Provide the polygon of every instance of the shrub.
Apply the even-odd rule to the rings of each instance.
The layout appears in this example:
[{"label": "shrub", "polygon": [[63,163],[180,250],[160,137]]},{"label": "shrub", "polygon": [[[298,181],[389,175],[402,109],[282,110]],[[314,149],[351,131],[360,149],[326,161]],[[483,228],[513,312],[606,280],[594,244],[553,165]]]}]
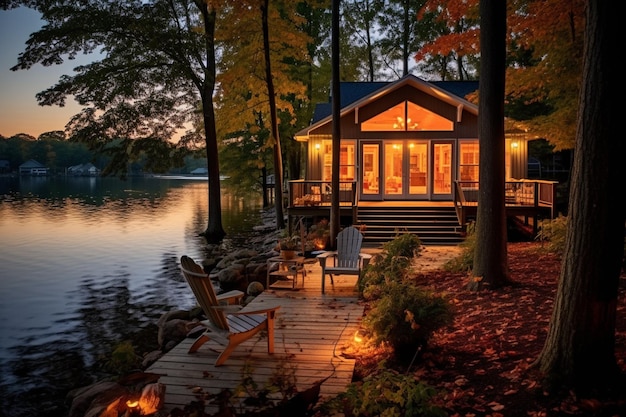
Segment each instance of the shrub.
[{"label": "shrub", "polygon": [[443,409],[433,404],[433,400],[438,394],[434,388],[416,380],[412,375],[402,375],[395,371],[384,369],[380,369],[366,378],[360,383],[353,383],[349,385],[346,392],[329,401],[326,405],[333,413],[327,413],[332,416],[341,413],[347,417],[379,416],[384,417],[406,416],[441,417],[448,415]]},{"label": "shrub", "polygon": [[449,303],[444,298],[413,284],[413,283],[406,281],[392,281],[386,282],[382,289],[380,298],[373,302],[372,306],[363,319],[363,325],[372,335],[372,342],[377,345],[387,343],[394,349],[394,355],[401,363],[414,357],[416,352],[425,346],[434,331],[450,323],[452,319],[452,313]]},{"label": "shrub", "polygon": [[142,358],[137,355],[131,341],[123,341],[114,347],[114,348],[109,359],[106,364],[106,369],[114,373],[121,375],[126,374],[141,367]]},{"label": "shrub", "polygon": [[381,285],[388,281],[402,281],[411,270],[411,264],[413,259],[418,256],[421,250],[421,242],[416,234],[408,233],[398,233],[394,239],[383,244],[381,252],[375,254],[366,268],[364,268],[358,281],[357,286],[360,296],[366,299],[374,299],[380,297]]},{"label": "shrub", "polygon": [[366,300],[371,301],[371,308],[366,314],[363,320],[363,325],[370,333],[374,344],[388,343],[394,349],[394,356],[401,361],[412,358],[417,351],[425,345],[434,331],[451,321],[452,315],[449,305],[443,297],[437,296],[417,286],[406,278],[412,271],[411,265],[414,258],[419,255],[421,243],[417,235],[409,233],[399,234],[391,241],[384,244],[381,252],[375,255],[370,263],[364,270],[359,278],[358,286],[361,296]]},{"label": "shrub", "polygon": [[567,226],[567,217],[560,214],[557,218],[543,220],[539,222],[539,230],[535,239],[541,242],[545,242],[548,250],[555,253],[562,253],[565,247],[565,238]]},{"label": "shrub", "polygon": [[418,257],[421,250],[421,242],[418,236],[415,234],[407,232],[397,232],[395,238],[382,244],[382,252],[386,253],[390,256],[401,256],[411,258]]},{"label": "shrub", "polygon": [[450,272],[470,272],[473,268],[473,261],[476,244],[475,223],[471,222],[467,227],[467,232],[465,240],[460,244],[461,250],[462,248],[460,255],[446,262],[443,266],[443,270]]}]

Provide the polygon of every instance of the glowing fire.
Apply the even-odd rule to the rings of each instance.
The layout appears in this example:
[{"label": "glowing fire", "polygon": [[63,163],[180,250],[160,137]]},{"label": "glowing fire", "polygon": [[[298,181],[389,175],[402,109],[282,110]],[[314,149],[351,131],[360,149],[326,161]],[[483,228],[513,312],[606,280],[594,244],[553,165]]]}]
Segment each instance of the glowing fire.
[{"label": "glowing fire", "polygon": [[139,405],[139,401],[137,400],[129,400],[125,403],[128,409],[127,414],[129,416],[140,416],[141,414],[141,409]]}]

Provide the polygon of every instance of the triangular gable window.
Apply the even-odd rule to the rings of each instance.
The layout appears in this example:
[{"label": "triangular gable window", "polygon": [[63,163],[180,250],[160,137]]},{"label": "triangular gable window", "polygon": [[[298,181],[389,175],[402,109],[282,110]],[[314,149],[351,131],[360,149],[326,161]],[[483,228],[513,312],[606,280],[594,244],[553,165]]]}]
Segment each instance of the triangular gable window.
[{"label": "triangular gable window", "polygon": [[452,121],[411,102],[405,101],[361,123],[361,131],[452,131],[454,127]]}]

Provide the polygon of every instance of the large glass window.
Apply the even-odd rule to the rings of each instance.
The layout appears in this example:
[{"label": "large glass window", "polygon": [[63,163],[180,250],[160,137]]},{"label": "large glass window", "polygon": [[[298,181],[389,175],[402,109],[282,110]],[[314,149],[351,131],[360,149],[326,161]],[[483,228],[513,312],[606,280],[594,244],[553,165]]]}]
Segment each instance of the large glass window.
[{"label": "large glass window", "polygon": [[363,194],[380,194],[379,185],[379,174],[380,170],[379,163],[379,144],[363,144],[362,149],[363,154],[362,189]]},{"label": "large glass window", "polygon": [[[355,141],[348,140],[346,141],[341,141],[340,148],[340,181],[355,181],[356,164]],[[332,181],[332,140],[323,140],[323,146],[324,153],[323,158],[323,164],[324,162],[322,181]]]},{"label": "large glass window", "polygon": [[409,181],[409,194],[426,194],[427,190],[428,158],[428,144],[425,142],[417,143],[419,142],[409,142],[409,170],[410,174]]},{"label": "large glass window", "polygon": [[460,141],[459,145],[460,155],[459,169],[460,177],[459,177],[461,181],[479,181],[479,144],[477,140],[467,141]]},{"label": "large glass window", "polygon": [[435,143],[433,146],[433,194],[451,194],[452,174],[452,143]]},{"label": "large glass window", "polygon": [[452,131],[454,127],[453,121],[445,118],[410,101],[404,101],[361,123],[361,131]]},{"label": "large glass window", "polygon": [[396,143],[385,143],[384,147],[385,155],[384,171],[385,179],[385,194],[392,195],[399,195],[403,193],[403,175],[404,163],[403,156],[404,152],[402,142]]}]

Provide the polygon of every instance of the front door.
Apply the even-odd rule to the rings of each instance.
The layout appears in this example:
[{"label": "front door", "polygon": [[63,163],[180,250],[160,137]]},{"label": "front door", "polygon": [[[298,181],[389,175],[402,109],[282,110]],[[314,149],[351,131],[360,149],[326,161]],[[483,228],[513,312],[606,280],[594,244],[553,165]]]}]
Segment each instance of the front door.
[{"label": "front door", "polygon": [[446,200],[451,199],[452,193],[453,168],[452,161],[453,142],[447,141],[396,140],[398,141],[386,141],[366,142],[361,144],[361,200]]},{"label": "front door", "polygon": [[410,141],[400,141],[386,142],[384,146],[384,195],[385,199],[427,199],[429,194],[429,183],[428,179],[429,175],[429,160],[428,141],[408,140]]}]

